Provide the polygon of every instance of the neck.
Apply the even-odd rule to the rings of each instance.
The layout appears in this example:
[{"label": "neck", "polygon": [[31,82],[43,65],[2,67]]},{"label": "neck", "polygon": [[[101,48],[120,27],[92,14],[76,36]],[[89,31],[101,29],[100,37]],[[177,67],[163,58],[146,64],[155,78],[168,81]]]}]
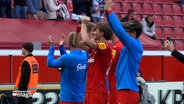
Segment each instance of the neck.
[{"label": "neck", "polygon": [[25,57],[29,55],[31,53],[25,53],[24,56]]},{"label": "neck", "polygon": [[113,35],[111,39],[112,41],[113,46],[119,39],[115,36]]}]

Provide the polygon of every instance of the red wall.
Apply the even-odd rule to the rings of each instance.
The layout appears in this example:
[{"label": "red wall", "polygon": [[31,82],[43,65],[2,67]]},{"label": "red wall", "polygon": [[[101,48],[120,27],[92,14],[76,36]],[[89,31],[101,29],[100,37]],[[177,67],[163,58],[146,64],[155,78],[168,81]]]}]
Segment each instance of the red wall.
[{"label": "red wall", "polygon": [[10,76],[10,57],[8,56],[1,56],[0,59],[0,83],[10,83],[10,79],[11,81]]},{"label": "red wall", "polygon": [[[143,76],[144,78],[149,81],[159,81],[163,80],[168,81],[183,81],[184,79],[184,65],[178,61],[173,57],[169,56],[143,56],[140,66],[141,72],[142,70]],[[0,83],[14,83],[16,79],[16,77],[18,73],[18,69],[23,58],[23,56],[12,56],[10,60],[10,58],[10,56],[0,56]],[[59,82],[60,80],[60,74],[57,69],[52,68],[48,68],[46,64],[46,56],[35,56],[38,61],[40,66],[39,75],[39,82],[42,83],[50,83]],[[12,61],[12,77],[11,74],[11,70],[10,61],[11,59]],[[11,80],[12,78],[12,82]]]}]

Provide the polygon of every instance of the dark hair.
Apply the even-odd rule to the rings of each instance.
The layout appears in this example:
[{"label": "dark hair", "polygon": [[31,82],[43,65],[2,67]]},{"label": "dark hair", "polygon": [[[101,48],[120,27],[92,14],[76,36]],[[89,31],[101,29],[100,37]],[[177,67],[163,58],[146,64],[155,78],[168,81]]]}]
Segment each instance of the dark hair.
[{"label": "dark hair", "polygon": [[142,31],[142,24],[136,20],[130,20],[126,22],[122,22],[122,25],[127,32],[134,32],[135,30],[136,34],[136,38],[137,38],[141,35]]},{"label": "dark hair", "polygon": [[98,27],[99,31],[104,33],[104,37],[106,40],[110,40],[112,38],[113,32],[110,27],[108,23],[100,22],[101,23],[97,23],[94,29],[97,29]]},{"label": "dark hair", "polygon": [[31,42],[27,42],[23,44],[22,47],[28,51],[31,52],[33,52],[33,43]]},{"label": "dark hair", "polygon": [[133,14],[133,12],[136,10],[130,9],[128,11],[128,15]]}]

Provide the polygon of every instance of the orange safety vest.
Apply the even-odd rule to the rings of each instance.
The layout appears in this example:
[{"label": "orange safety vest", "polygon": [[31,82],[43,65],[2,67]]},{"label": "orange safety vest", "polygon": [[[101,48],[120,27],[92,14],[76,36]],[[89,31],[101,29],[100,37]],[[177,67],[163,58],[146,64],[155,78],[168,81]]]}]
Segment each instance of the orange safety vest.
[{"label": "orange safety vest", "polygon": [[38,77],[39,65],[37,61],[33,56],[28,56],[30,57],[26,57],[22,62],[20,68],[19,66],[19,71],[15,84],[15,91],[18,91],[19,89],[18,85],[19,85],[21,74],[21,67],[23,62],[26,61],[28,62],[31,70],[30,73],[29,84],[28,82],[27,91],[29,91],[31,93],[35,93],[37,90],[38,81]]}]

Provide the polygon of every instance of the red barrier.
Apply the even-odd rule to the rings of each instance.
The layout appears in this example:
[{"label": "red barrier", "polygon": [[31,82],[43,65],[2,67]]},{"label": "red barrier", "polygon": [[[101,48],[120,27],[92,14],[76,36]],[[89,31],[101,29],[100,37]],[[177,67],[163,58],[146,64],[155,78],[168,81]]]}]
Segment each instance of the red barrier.
[{"label": "red barrier", "polygon": [[[184,77],[183,72],[184,74],[183,65],[182,63],[181,63],[173,57],[169,56],[143,56],[140,66],[140,68],[143,74],[143,77],[148,81],[159,81],[163,80],[168,81],[183,81]],[[11,56],[0,56],[0,83],[14,83],[16,79],[18,73],[18,69],[23,58],[23,56],[12,56],[12,76],[11,76],[10,57]],[[58,69],[50,68],[47,67],[46,60],[47,56],[35,56],[38,61],[40,65],[39,76],[39,82],[42,83],[58,83],[60,80],[60,72],[58,72]],[[12,82],[11,80],[12,78]]]},{"label": "red barrier", "polygon": [[143,76],[144,79],[150,81],[154,81],[165,80],[162,78],[163,72],[162,70],[163,66],[162,68],[163,64],[162,66],[163,62],[163,59],[162,58],[164,57],[160,56],[143,56],[143,59],[142,57],[140,68],[142,72]]},{"label": "red barrier", "polygon": [[0,59],[0,83],[10,83],[11,78],[10,77],[10,56],[1,56]]}]

